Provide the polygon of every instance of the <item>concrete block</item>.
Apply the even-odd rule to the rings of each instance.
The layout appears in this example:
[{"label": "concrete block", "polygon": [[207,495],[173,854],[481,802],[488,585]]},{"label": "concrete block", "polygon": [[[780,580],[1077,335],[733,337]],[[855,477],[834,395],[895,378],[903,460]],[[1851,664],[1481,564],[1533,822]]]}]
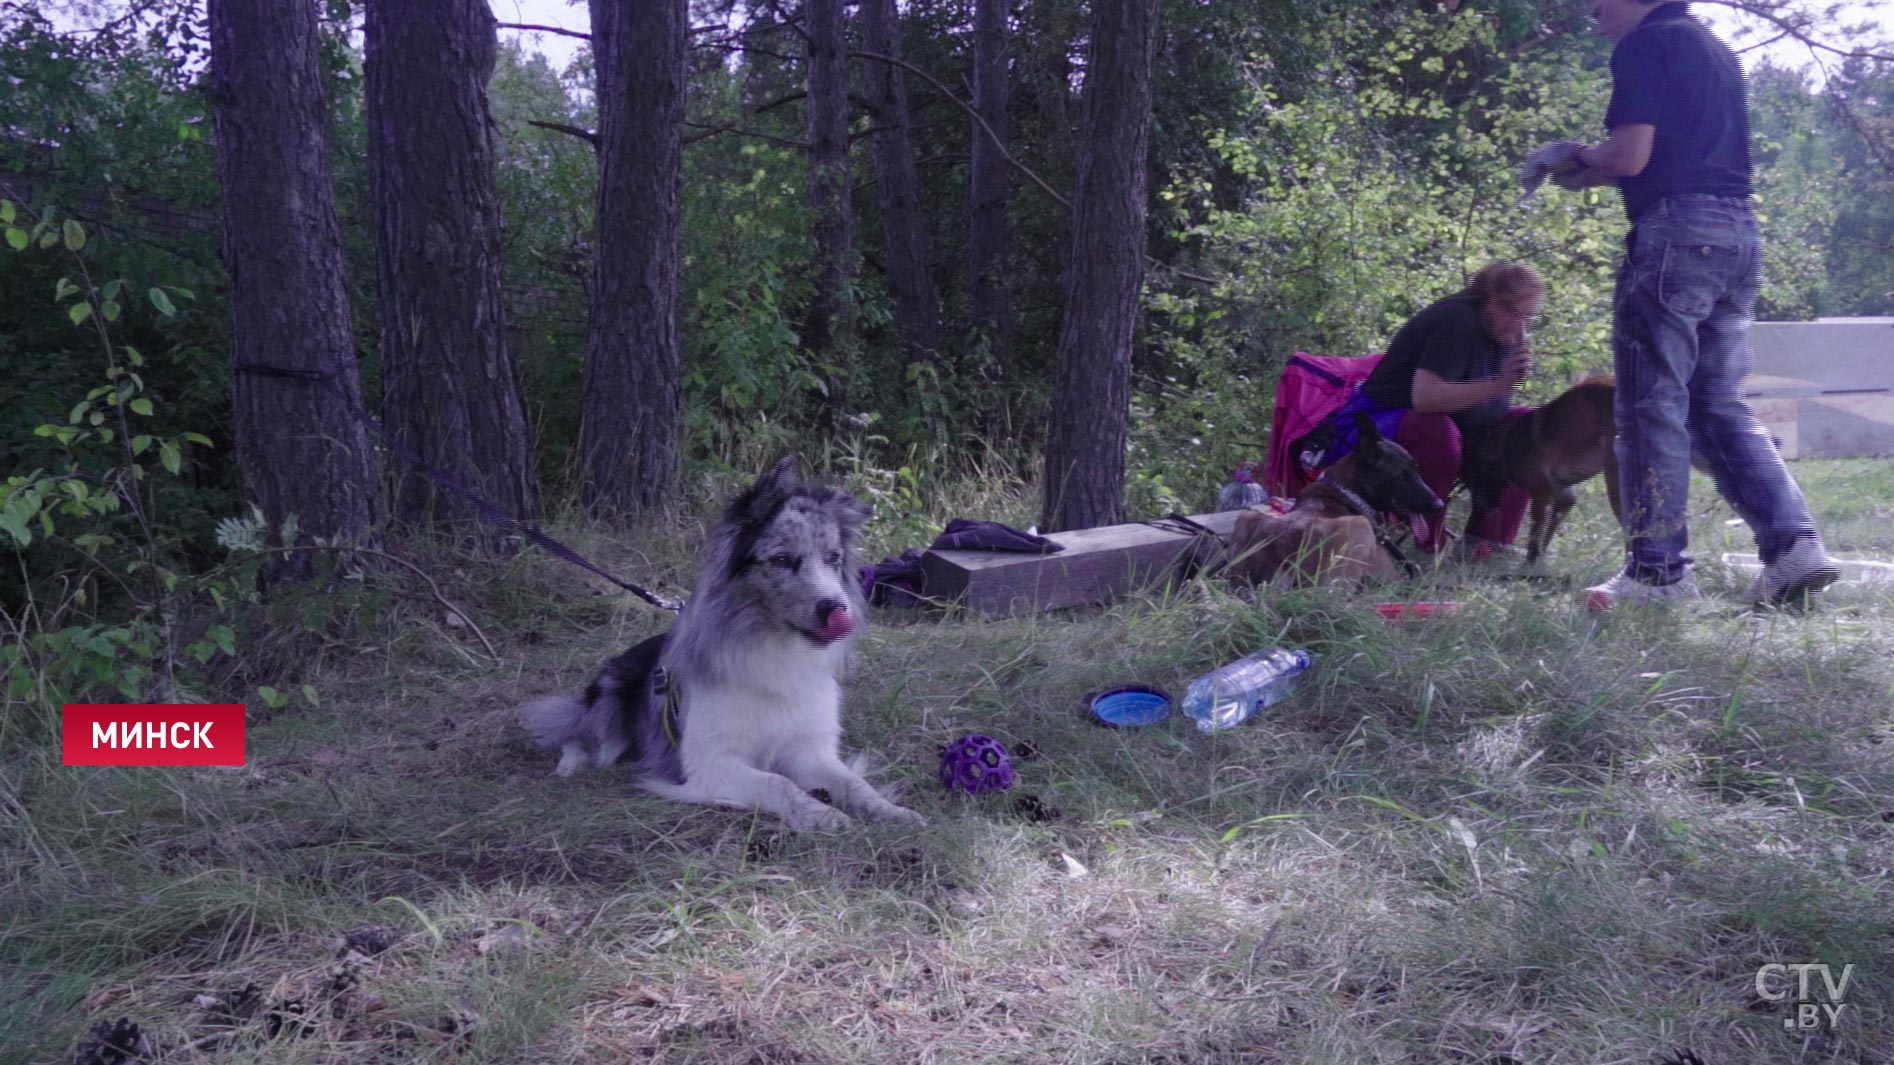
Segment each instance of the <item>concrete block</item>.
[{"label": "concrete block", "polygon": [[1784,388],[1822,392],[1869,390],[1894,390],[1894,318],[1853,318],[1849,319],[1820,319],[1810,322],[1755,322],[1750,330],[1754,354],[1752,376],[1758,390]]}]

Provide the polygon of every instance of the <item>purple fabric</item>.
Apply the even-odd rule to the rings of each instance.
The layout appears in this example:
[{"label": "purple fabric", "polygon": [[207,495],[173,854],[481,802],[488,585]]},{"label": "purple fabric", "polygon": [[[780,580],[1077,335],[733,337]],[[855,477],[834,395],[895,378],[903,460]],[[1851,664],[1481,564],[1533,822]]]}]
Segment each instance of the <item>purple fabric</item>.
[{"label": "purple fabric", "polygon": [[[910,548],[871,566],[861,566],[857,575],[865,597],[875,606],[913,607],[919,604],[924,595],[923,548]],[[1001,523],[957,518],[950,521],[928,549],[1004,551],[1039,554],[1048,554],[1063,550],[1063,545]]]},{"label": "purple fabric", "polygon": [[909,548],[899,555],[886,558],[876,565],[860,567],[859,575],[864,595],[874,607],[911,607],[919,604],[923,589],[922,548]]},{"label": "purple fabric", "polygon": [[1323,466],[1329,466],[1352,453],[1359,443],[1354,416],[1358,412],[1368,414],[1383,437],[1392,440],[1409,408],[1387,408],[1369,397],[1358,384],[1352,391],[1349,398],[1333,416],[1334,438],[1322,457]]},{"label": "purple fabric", "polygon": [[943,532],[929,547],[935,550],[980,550],[1048,554],[1063,550],[1063,546],[1041,536],[1034,535],[1001,523],[956,518],[949,522]]}]

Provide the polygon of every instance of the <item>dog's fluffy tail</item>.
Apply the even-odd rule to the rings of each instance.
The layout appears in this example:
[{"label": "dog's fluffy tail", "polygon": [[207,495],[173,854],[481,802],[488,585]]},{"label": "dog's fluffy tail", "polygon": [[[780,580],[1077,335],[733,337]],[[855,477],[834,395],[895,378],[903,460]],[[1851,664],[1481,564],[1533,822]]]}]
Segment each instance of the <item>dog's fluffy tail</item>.
[{"label": "dog's fluffy tail", "polygon": [[858,775],[868,780],[872,787],[887,800],[899,804],[904,801],[907,789],[902,783],[891,781],[886,782],[873,780],[870,776],[880,768],[876,759],[871,758],[867,752],[860,751],[848,758],[845,764]]},{"label": "dog's fluffy tail", "polygon": [[539,745],[550,748],[559,748],[578,738],[580,719],[586,708],[582,699],[568,695],[549,695],[534,700],[520,707],[518,714],[521,724]]}]

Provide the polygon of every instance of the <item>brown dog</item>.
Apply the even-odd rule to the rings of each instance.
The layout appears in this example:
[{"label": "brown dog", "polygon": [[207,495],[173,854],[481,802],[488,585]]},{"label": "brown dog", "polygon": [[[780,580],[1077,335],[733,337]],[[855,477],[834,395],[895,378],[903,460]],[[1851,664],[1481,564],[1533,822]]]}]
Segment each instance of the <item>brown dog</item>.
[{"label": "brown dog", "polygon": [[1615,380],[1607,376],[1580,381],[1549,403],[1482,437],[1470,447],[1462,466],[1462,479],[1469,489],[1473,520],[1494,506],[1507,483],[1518,484],[1531,498],[1531,523],[1527,549],[1527,564],[1537,563],[1577,498],[1576,486],[1603,472],[1613,514],[1620,514],[1614,416]]},{"label": "brown dog", "polygon": [[1246,584],[1387,581],[1401,576],[1394,559],[1376,538],[1375,523],[1382,512],[1431,513],[1443,504],[1421,478],[1412,456],[1401,446],[1383,438],[1367,415],[1356,415],[1359,444],[1353,452],[1324,471],[1322,478],[1298,492],[1294,507],[1281,517],[1250,509],[1238,516],[1231,539],[1231,560],[1225,569],[1231,581]]}]

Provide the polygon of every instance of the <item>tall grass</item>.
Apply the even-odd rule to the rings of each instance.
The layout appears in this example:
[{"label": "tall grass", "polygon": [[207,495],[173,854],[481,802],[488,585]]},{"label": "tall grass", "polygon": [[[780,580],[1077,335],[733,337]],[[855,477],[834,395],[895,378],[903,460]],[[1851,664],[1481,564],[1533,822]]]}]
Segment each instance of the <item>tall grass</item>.
[{"label": "tall grass", "polygon": [[[0,776],[0,1061],[65,1061],[97,1021],[130,1018],[172,1062],[467,1061],[1641,1063],[1687,1047],[1709,1064],[1885,1060],[1894,1041],[1894,711],[1888,665],[1894,610],[1885,589],[1841,585],[1809,615],[1750,615],[1717,554],[1748,548],[1720,505],[1700,504],[1693,518],[1711,602],[1595,620],[1576,608],[1576,589],[1611,570],[1609,518],[1588,498],[1549,566],[1571,587],[1451,570],[1386,595],[1464,600],[1460,616],[1419,625],[1384,624],[1362,596],[1308,591],[1247,601],[1211,585],[1152,591],[1102,609],[983,623],[948,612],[883,613],[864,638],[847,733],[931,820],[917,833],[870,825],[833,837],[791,836],[766,817],[659,803],[606,773],[560,782],[510,723],[510,709],[532,693],[581,687],[598,660],[664,624],[663,616],[541,556],[496,563],[442,556],[431,569],[497,648],[497,661],[423,597],[394,603],[365,629],[277,645],[286,660],[257,664],[317,685],[323,705],[256,716],[242,769],[79,769],[60,766],[51,731],[10,732]],[[1206,737],[1178,718],[1140,732],[1091,725],[1080,696],[1106,684],[1138,680],[1179,692],[1192,674],[1273,641],[1312,648],[1319,664],[1291,699],[1242,729]],[[1838,554],[1894,557],[1886,464],[1805,462],[1796,467]],[[558,530],[610,569],[687,589],[697,540],[726,479],[707,484],[677,516],[627,538],[570,518]],[[906,508],[875,548],[892,554],[952,513],[1030,521],[1032,493],[1011,476],[886,496]],[[1856,966],[1838,1029],[1799,1035],[1754,990],[1759,966],[1799,961]],[[995,735],[1022,757],[1013,792],[952,799],[930,782],[939,745],[970,731]]]}]

